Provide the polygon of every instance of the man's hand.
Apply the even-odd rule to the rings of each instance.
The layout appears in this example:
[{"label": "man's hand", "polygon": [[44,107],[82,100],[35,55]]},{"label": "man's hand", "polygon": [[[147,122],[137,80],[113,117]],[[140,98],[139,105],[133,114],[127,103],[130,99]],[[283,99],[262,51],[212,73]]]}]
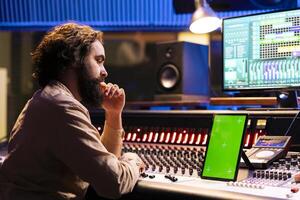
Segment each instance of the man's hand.
[{"label": "man's hand", "polygon": [[101,81],[100,86],[103,93],[103,99],[102,106],[105,111],[110,113],[113,114],[120,114],[122,111],[124,107],[125,103],[125,94],[124,89],[120,88],[119,87],[118,85],[110,83],[107,84]]},{"label": "man's hand", "polygon": [[139,156],[135,153],[127,152],[128,153],[124,153],[121,159],[127,159],[129,161],[134,161],[137,166],[139,170],[140,175],[141,174],[145,172],[146,165],[145,164]]},{"label": "man's hand", "polygon": [[125,104],[125,94],[124,89],[118,87],[118,85],[110,83],[107,84],[103,82],[100,82],[100,87],[103,93],[103,99],[102,106],[106,113],[105,116],[106,120],[106,124],[113,129],[123,129],[122,125],[122,121],[121,114]]}]

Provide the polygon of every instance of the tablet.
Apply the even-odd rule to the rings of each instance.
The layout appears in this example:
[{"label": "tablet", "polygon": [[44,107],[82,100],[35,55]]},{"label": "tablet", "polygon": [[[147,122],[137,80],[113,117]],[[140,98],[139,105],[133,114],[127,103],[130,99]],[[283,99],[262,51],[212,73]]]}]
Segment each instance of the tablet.
[{"label": "tablet", "polygon": [[229,181],[236,181],[240,158],[241,156],[241,151],[243,147],[243,141],[247,123],[247,114],[216,114],[214,116],[213,123],[207,148],[205,156],[201,178],[208,179],[220,180]]}]

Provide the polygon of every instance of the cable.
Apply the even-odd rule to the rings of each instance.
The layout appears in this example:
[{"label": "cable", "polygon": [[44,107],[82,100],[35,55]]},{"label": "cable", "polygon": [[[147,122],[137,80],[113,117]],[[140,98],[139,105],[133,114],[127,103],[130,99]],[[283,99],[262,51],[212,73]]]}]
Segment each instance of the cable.
[{"label": "cable", "polygon": [[290,124],[284,135],[285,136],[287,136],[289,133],[292,127],[295,123],[296,119],[299,117],[300,113],[300,111],[297,112],[297,113]]}]

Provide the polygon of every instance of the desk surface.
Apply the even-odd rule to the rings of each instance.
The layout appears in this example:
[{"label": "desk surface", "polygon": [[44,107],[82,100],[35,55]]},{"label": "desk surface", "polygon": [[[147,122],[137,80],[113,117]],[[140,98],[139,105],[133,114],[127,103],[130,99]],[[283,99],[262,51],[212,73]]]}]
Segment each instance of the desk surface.
[{"label": "desk surface", "polygon": [[[152,106],[167,105],[171,105],[175,106],[179,105],[183,105],[187,106],[192,105],[206,104],[215,105],[253,105],[272,106],[276,106],[277,102],[276,97],[212,97],[210,98],[189,99],[175,100],[165,100],[143,101],[130,101],[125,104],[128,106]],[[300,100],[298,97],[298,101],[300,104]]]}]

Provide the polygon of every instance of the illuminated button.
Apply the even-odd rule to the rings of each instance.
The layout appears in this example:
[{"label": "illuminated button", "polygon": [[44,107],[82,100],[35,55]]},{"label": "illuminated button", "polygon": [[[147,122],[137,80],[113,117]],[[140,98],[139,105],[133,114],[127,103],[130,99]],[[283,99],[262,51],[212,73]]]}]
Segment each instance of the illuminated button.
[{"label": "illuminated button", "polygon": [[165,143],[169,143],[171,133],[169,132],[168,132],[165,139]]},{"label": "illuminated button", "polygon": [[144,134],[143,137],[142,142],[145,142],[147,139],[147,134]]},{"label": "illuminated button", "polygon": [[250,134],[247,134],[246,141],[244,146],[247,147],[249,146],[250,138]]},{"label": "illuminated button", "polygon": [[172,136],[171,143],[175,143],[177,133],[175,132],[173,132]]},{"label": "illuminated button", "polygon": [[199,145],[201,141],[201,134],[199,133],[197,137],[197,139],[195,143],[197,145]]},{"label": "illuminated button", "polygon": [[149,133],[148,142],[152,142],[153,134],[153,132],[151,132]]},{"label": "illuminated button", "polygon": [[135,132],[132,136],[131,142],[132,140],[134,142],[136,140],[136,136],[137,136]]},{"label": "illuminated button", "polygon": [[161,144],[164,140],[164,134],[166,133],[162,132],[161,132],[159,141]]},{"label": "illuminated button", "polygon": [[194,132],[191,136],[189,143],[189,144],[193,144],[194,142],[195,136]]},{"label": "illuminated button", "polygon": [[208,135],[206,134],[205,133],[204,139],[202,143],[204,145],[206,145]]},{"label": "illuminated button", "polygon": [[182,133],[179,134],[179,135],[176,143],[179,144],[181,143],[182,139]]},{"label": "illuminated button", "polygon": [[159,133],[157,132],[156,131],[153,142],[156,143],[158,139]]},{"label": "illuminated button", "polygon": [[185,144],[188,142],[188,136],[189,136],[187,132],[184,137],[184,139],[182,143]]},{"label": "illuminated button", "polygon": [[127,136],[126,140],[129,141],[131,140],[131,135],[133,135],[129,132],[127,135]]}]

